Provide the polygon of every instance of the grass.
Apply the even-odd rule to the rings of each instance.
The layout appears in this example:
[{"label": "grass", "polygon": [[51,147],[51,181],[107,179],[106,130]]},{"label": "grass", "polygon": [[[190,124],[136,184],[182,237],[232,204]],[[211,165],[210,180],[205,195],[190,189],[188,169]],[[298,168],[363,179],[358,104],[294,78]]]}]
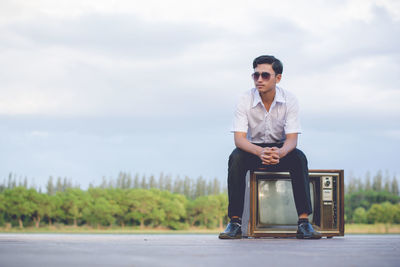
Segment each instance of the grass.
[{"label": "grass", "polygon": [[147,228],[141,229],[137,227],[133,227],[127,226],[123,228],[119,226],[105,227],[98,227],[96,228],[88,226],[80,226],[76,227],[72,226],[57,225],[55,226],[44,226],[39,228],[33,227],[24,227],[22,230],[18,227],[0,227],[0,233],[69,233],[102,234],[217,234],[222,230],[218,228],[214,229],[209,229],[196,227],[183,230],[173,230],[165,228]]},{"label": "grass", "polygon": [[384,224],[380,223],[382,224],[346,224],[345,227],[345,233],[350,234],[400,234],[400,224]]},{"label": "grass", "polygon": [[[123,228],[118,226],[94,228],[89,226],[79,226],[79,227],[60,225],[56,225],[52,226],[43,226],[39,228],[31,227],[25,227],[21,229],[17,227],[0,227],[0,232],[3,233],[67,233],[74,234],[72,233],[97,234],[218,234],[222,229],[217,228],[211,229],[196,227],[183,230],[172,230],[164,228],[147,228],[141,229],[137,227],[133,227],[127,226]],[[345,234],[400,234],[400,224],[345,224]]]}]

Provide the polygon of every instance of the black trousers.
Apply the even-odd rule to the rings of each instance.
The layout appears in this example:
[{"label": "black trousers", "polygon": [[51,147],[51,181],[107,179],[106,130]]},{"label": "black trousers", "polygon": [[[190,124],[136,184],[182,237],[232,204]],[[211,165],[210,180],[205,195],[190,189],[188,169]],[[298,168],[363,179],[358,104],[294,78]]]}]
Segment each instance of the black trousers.
[{"label": "black trousers", "polygon": [[[305,213],[310,214],[312,213],[308,171],[308,165],[306,157],[302,151],[298,149],[295,149],[282,158],[281,158],[279,163],[275,165],[263,165],[260,158],[255,155],[236,148],[231,154],[229,158],[228,169],[228,192],[229,198],[228,215],[231,219],[234,216],[242,217],[244,203],[245,187],[245,178],[248,170],[255,170],[261,167],[268,171],[289,171],[291,179],[295,203],[298,215]],[[284,144],[278,143],[280,144],[255,144],[264,147],[271,147],[275,146],[280,147]]]}]

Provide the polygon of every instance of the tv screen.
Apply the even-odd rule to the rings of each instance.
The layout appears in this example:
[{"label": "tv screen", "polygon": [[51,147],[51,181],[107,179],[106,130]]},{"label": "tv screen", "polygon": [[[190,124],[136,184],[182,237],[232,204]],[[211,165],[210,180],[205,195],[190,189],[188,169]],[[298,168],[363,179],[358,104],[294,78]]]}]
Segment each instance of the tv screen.
[{"label": "tv screen", "polygon": [[[259,224],[268,226],[269,225],[297,225],[298,217],[295,205],[292,188],[291,180],[285,179],[260,179],[258,182],[258,189],[259,221],[258,219]],[[310,191],[312,207],[314,211],[314,188],[312,182],[310,182]],[[313,213],[308,217],[311,223],[313,220]]]}]

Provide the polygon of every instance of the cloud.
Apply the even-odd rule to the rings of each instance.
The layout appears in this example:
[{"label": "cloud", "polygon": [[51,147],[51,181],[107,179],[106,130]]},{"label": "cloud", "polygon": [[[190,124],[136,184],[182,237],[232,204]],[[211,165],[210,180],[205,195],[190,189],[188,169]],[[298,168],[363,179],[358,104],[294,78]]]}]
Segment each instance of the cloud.
[{"label": "cloud", "polygon": [[212,38],[216,38],[217,34],[216,29],[210,29],[206,26],[202,26],[193,24],[188,25],[171,22],[167,23],[155,22],[146,22],[131,15],[109,15],[91,14],[76,18],[60,19],[52,17],[42,17],[28,23],[25,22],[8,25],[7,29],[22,37],[27,39],[34,45],[48,48],[55,47],[61,47],[99,54],[113,57],[132,58],[139,60],[153,60],[157,61],[157,58],[167,58],[176,56],[183,52],[186,47],[194,44],[198,44],[205,40]]},{"label": "cloud", "polygon": [[160,3],[153,1],[143,4],[107,5],[104,1],[69,4],[62,2],[59,6],[45,0],[36,5],[23,3],[18,5],[7,2],[12,15],[0,28],[2,36],[0,59],[8,64],[2,67],[1,114],[29,114],[61,116],[167,116],[201,115],[206,116],[221,112],[229,115],[238,95],[253,85],[249,77],[252,59],[260,54],[269,53],[281,57],[285,67],[282,85],[295,92],[305,104],[304,111],[328,113],[353,109],[363,112],[367,109],[383,112],[396,112],[399,60],[399,22],[388,4],[379,5],[372,1],[367,2],[356,15],[353,11],[358,1],[333,2],[326,6],[318,2],[311,5],[298,2],[294,4],[287,2],[268,4],[246,5],[206,2],[198,4],[176,2]]},{"label": "cloud", "polygon": [[29,136],[41,138],[47,138],[49,135],[49,133],[44,131],[32,131],[29,135]]},{"label": "cloud", "polygon": [[[261,54],[274,54],[284,62],[284,74],[281,86],[296,94],[301,104],[303,132],[299,144],[308,156],[311,168],[341,168],[362,171],[383,168],[398,171],[397,157],[398,141],[400,70],[400,5],[398,1],[369,1],[365,0],[339,1],[178,1],[91,1],[5,0],[0,2],[0,62],[0,93],[1,173],[7,175],[10,171],[38,177],[43,185],[49,175],[66,175],[86,185],[94,178],[115,175],[121,170],[151,174],[163,171],[174,174],[226,178],[226,160],[234,146],[229,131],[234,107],[239,95],[252,87],[251,66],[253,58]],[[370,155],[385,155],[378,158]]]}]

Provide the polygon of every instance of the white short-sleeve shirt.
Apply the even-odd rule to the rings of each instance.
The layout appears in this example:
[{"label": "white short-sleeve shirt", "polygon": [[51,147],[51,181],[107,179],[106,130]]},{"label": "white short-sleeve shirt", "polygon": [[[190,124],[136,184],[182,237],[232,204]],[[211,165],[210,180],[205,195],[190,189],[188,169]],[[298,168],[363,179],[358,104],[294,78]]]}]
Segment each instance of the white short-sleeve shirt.
[{"label": "white short-sleeve shirt", "polygon": [[299,105],[295,96],[289,92],[276,85],[276,92],[275,97],[268,113],[263,104],[257,89],[254,88],[244,94],[240,99],[236,107],[232,132],[246,132],[248,140],[253,143],[274,143],[283,142],[286,138],[286,134],[293,133],[301,133],[301,130],[299,116]]}]

